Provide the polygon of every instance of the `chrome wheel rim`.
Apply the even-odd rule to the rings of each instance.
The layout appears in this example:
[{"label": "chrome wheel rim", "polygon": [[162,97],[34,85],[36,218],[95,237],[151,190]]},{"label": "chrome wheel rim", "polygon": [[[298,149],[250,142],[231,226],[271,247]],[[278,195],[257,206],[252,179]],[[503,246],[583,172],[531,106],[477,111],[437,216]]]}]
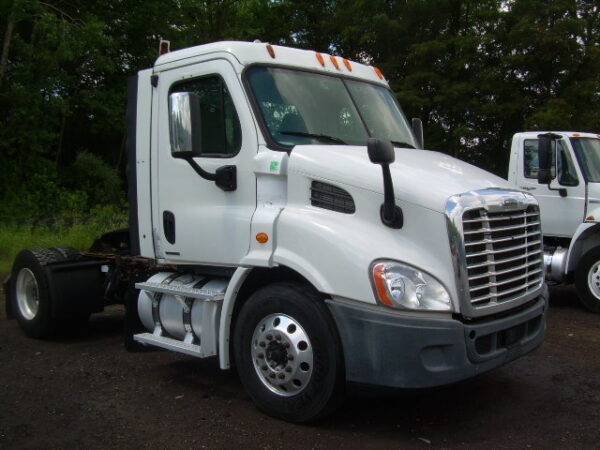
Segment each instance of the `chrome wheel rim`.
[{"label": "chrome wheel rim", "polygon": [[588,286],[591,292],[596,298],[600,300],[600,261],[593,264],[588,273]]},{"label": "chrome wheel rim", "polygon": [[251,343],[251,353],[254,367],[259,378],[263,385],[276,394],[282,396],[287,397],[298,394],[306,388],[312,376],[314,364],[313,348],[310,339],[301,325],[293,318],[284,314],[271,314],[259,321],[254,331]]},{"label": "chrome wheel rim", "polygon": [[31,270],[27,268],[22,268],[18,274],[16,282],[16,298],[18,307],[22,317],[28,320],[32,320],[37,315],[39,308],[39,294],[38,285],[35,276]]}]

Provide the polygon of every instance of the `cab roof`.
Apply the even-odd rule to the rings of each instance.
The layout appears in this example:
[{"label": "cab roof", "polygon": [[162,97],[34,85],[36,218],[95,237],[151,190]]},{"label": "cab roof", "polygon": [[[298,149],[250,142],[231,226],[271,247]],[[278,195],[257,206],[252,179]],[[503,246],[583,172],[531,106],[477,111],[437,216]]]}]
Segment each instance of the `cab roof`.
[{"label": "cab roof", "polygon": [[516,134],[521,135],[526,137],[530,137],[535,138],[540,134],[550,133],[557,134],[561,135],[565,137],[579,137],[596,138],[600,138],[600,134],[585,132],[563,131],[529,131],[525,132],[521,132]]},{"label": "cab roof", "polygon": [[263,64],[278,65],[323,72],[331,74],[340,75],[361,79],[387,86],[387,81],[375,67],[367,65],[326,54],[313,51],[268,44],[260,42],[224,41],[196,46],[170,52],[160,56],[156,61],[154,67],[155,71],[160,71],[167,65],[175,63],[181,63],[185,60],[218,53],[228,53],[237,59],[241,65],[246,66],[253,64]]}]

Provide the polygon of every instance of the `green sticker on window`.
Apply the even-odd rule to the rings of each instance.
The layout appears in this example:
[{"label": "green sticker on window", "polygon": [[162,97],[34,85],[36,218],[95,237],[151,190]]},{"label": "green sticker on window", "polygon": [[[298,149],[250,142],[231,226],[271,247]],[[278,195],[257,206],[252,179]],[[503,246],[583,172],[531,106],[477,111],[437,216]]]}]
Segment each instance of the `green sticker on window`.
[{"label": "green sticker on window", "polygon": [[273,172],[277,171],[279,168],[279,162],[277,161],[272,161],[270,165],[270,171]]}]

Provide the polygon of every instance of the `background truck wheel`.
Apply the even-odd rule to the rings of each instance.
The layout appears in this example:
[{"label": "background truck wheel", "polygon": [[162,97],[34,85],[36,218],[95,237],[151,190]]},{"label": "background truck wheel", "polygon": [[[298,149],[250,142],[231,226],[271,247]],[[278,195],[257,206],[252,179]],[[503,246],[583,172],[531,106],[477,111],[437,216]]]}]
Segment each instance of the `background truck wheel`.
[{"label": "background truck wheel", "polygon": [[[58,247],[49,249],[31,249],[21,251],[17,256],[13,265],[8,296],[11,303],[12,313],[19,323],[26,335],[35,338],[49,337],[55,332],[58,322],[51,317],[51,302],[49,288],[44,266],[49,263],[66,261],[81,255],[78,251],[69,247]],[[84,317],[79,322],[84,321],[88,317]]]},{"label": "background truck wheel", "polygon": [[578,296],[582,304],[589,310],[596,313],[600,313],[600,247],[592,250],[585,254],[576,270],[575,279]]},{"label": "background truck wheel", "polygon": [[333,411],[340,403],[343,397],[344,381],[343,361],[341,347],[333,321],[319,294],[309,286],[295,283],[276,283],[255,292],[243,306],[237,319],[234,332],[234,356],[241,382],[256,405],[267,414],[292,422],[305,422],[317,419]]}]

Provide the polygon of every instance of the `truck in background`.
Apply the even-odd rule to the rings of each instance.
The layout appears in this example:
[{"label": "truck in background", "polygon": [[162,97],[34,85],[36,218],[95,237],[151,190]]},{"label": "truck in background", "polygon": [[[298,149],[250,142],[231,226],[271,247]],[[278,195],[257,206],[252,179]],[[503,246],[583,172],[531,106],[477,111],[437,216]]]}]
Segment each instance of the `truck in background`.
[{"label": "truck in background", "polygon": [[600,134],[577,132],[554,132],[524,132],[515,134],[512,141],[508,178],[510,183],[535,195],[539,202],[541,213],[546,273],[549,281],[559,283],[574,283],[581,303],[592,312],[600,313]]},{"label": "truck in background", "polygon": [[405,388],[426,388],[455,382],[501,366],[539,347],[545,335],[547,302],[538,201],[533,196],[484,171],[443,154],[423,150],[420,121],[409,124],[381,72],[374,67],[320,53],[259,43],[221,42],[168,53],[130,80],[128,104],[130,228],[103,235],[86,254],[63,248],[24,250],[17,257],[6,285],[8,314],[15,317],[27,335],[40,338],[50,335],[66,321],[82,321],[111,301],[126,303],[126,347],[133,351],[159,347],[200,358],[218,356],[221,370],[235,367],[247,392],[262,411],[285,420],[303,422],[323,416],[340,404],[347,382]]}]

